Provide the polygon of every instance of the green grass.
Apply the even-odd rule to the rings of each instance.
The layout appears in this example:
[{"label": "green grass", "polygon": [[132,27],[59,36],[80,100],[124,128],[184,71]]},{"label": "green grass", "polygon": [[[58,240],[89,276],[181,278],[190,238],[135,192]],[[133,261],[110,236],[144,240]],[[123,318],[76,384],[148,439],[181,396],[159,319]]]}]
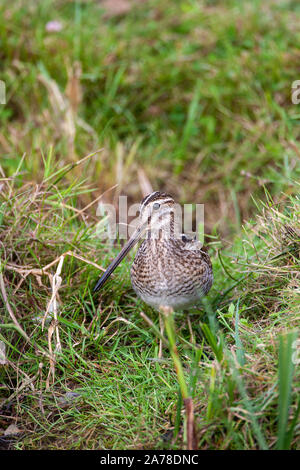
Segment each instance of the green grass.
[{"label": "green grass", "polygon": [[[4,4],[0,7],[1,51],[0,73],[7,86],[8,104],[0,109],[3,130],[0,144],[3,167],[11,174],[17,169],[20,155],[26,152],[25,169],[34,178],[41,178],[41,151],[47,154],[51,142],[56,161],[66,163],[101,147],[106,149],[87,169],[87,179],[101,182],[101,190],[107,189],[116,182],[116,168],[123,173],[118,177],[119,189],[135,199],[141,199],[135,183],[138,168],[143,167],[155,189],[161,187],[175,194],[181,202],[200,201],[207,204],[206,222],[209,231],[216,225],[228,234],[232,223],[234,228],[254,210],[250,195],[262,198],[264,183],[273,195],[293,184],[290,180],[299,178],[298,111],[291,101],[291,84],[298,77],[295,68],[300,40],[296,27],[299,10],[293,3],[228,1],[225,7],[219,2],[152,0],[135,7],[125,16],[105,18],[99,1],[71,2],[46,0],[42,3],[17,1],[8,7]],[[46,23],[51,20],[61,20],[64,29],[57,33],[46,32]],[[78,80],[71,77],[78,69],[79,62],[81,70]],[[131,162],[127,159],[130,152],[135,149]],[[65,102],[65,110],[59,110],[61,101]],[[76,93],[77,87],[81,87],[81,95]]]},{"label": "green grass", "polygon": [[[142,311],[158,326],[157,314],[135,297],[130,286],[127,263],[123,263],[103,291],[99,299],[93,298],[91,292],[99,271],[89,263],[98,259],[105,246],[95,238],[92,213],[83,223],[79,217],[73,217],[72,202],[85,188],[79,184],[54,186],[48,176],[37,194],[35,185],[14,190],[11,182],[7,183],[11,197],[4,192],[2,201],[1,272],[7,297],[2,314],[4,319],[0,335],[7,348],[7,365],[2,368],[3,424],[13,415],[24,434],[15,446],[22,448],[182,448],[185,439],[178,407],[178,384],[173,365],[166,349],[163,362],[157,361],[158,345],[155,333],[140,315]],[[238,236],[231,248],[224,249],[222,265],[216,253],[216,243],[211,246],[214,266],[215,282],[203,310],[191,310],[189,314],[175,313],[177,347],[182,361],[185,380],[195,405],[196,425],[200,447],[230,449],[255,448],[297,448],[297,386],[299,378],[293,369],[291,339],[285,347],[284,336],[286,331],[294,331],[287,337],[295,339],[299,317],[299,295],[296,285],[299,274],[299,220],[295,216],[299,211],[299,200],[289,195],[282,205],[274,205],[262,213],[256,225],[249,223],[242,238]],[[60,255],[71,251],[76,257],[66,254],[62,267],[58,303],[58,327],[62,351],[55,352],[58,342],[53,321],[43,329],[37,318],[43,316],[51,296],[50,275],[55,273]],[[60,405],[60,400],[69,390],[78,393],[76,400]],[[8,303],[21,325],[22,331],[15,328],[9,314]],[[44,273],[40,269],[57,258],[57,262]],[[238,283],[228,276],[223,266],[227,267]],[[172,439],[170,433],[174,428],[180,431]],[[110,257],[116,251],[110,247]]]},{"label": "green grass", "polygon": [[[118,187],[104,193],[105,201],[115,201],[118,194],[128,194],[130,202],[142,199],[143,183],[138,177],[140,169],[155,189],[170,191],[179,202],[205,203],[205,228],[214,270],[214,284],[201,309],[175,313],[176,344],[189,394],[193,399],[199,449],[299,449],[299,367],[295,362],[295,341],[299,334],[299,173],[299,113],[291,101],[291,83],[298,78],[296,68],[300,39],[297,28],[300,12],[296,2],[244,2],[192,1],[148,0],[131,9],[126,15],[106,17],[100,2],[24,1],[0,6],[0,79],[6,82],[7,104],[0,107],[0,189],[0,340],[5,344],[6,364],[0,364],[0,447],[23,449],[183,449],[186,445],[183,403],[174,366],[167,347],[162,361],[158,361],[158,314],[134,295],[129,278],[130,257],[119,266],[98,297],[91,294],[101,268],[105,268],[119,249],[118,243],[112,245],[98,238],[94,227],[102,219],[97,216],[95,199],[118,182]],[[52,281],[61,260],[57,318],[40,325],[52,295]],[[62,21],[62,31],[49,34],[45,27],[49,20]],[[8,438],[3,432],[14,422],[21,432]],[[68,400],[70,391],[77,394]]]}]

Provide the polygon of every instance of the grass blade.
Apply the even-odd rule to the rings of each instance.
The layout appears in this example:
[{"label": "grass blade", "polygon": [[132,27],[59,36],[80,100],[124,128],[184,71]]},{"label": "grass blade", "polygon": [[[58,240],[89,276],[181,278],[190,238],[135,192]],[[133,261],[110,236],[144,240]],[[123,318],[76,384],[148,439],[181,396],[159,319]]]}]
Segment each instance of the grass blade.
[{"label": "grass blade", "polygon": [[281,335],[279,341],[279,358],[278,381],[279,394],[278,405],[278,425],[277,444],[276,446],[278,450],[286,450],[289,448],[292,436],[287,428],[288,424],[289,412],[291,402],[292,388],[292,384],[294,369],[294,364],[292,358],[294,350],[293,347],[293,343],[296,339],[298,332],[292,331],[285,335]]}]

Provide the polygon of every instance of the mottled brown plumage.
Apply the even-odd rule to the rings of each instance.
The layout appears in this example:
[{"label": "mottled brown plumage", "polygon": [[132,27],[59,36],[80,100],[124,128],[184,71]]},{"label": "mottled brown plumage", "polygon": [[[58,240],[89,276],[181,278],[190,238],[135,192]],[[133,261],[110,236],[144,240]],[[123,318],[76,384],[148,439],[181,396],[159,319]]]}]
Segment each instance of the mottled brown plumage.
[{"label": "mottled brown plumage", "polygon": [[146,303],[154,307],[167,306],[178,310],[197,303],[210,289],[213,281],[212,265],[206,250],[198,241],[190,239],[184,235],[178,235],[176,231],[176,225],[174,217],[175,202],[169,194],[158,192],[154,192],[143,199],[140,206],[140,224],[137,230],[124,247],[119,255],[111,264],[97,284],[95,290],[99,289],[119,263],[141,236],[146,232],[146,238],[139,247],[131,268],[131,279],[134,290]]},{"label": "mottled brown plumage", "polygon": [[197,302],[200,298],[208,292],[212,284],[213,277],[210,259],[208,255],[204,250],[199,248],[191,250],[187,250],[187,244],[195,244],[195,241],[187,242],[180,240],[171,239],[167,240],[145,240],[141,245],[137,253],[131,268],[131,279],[133,287],[137,294],[147,303],[157,308],[162,305],[174,308],[183,308]]}]

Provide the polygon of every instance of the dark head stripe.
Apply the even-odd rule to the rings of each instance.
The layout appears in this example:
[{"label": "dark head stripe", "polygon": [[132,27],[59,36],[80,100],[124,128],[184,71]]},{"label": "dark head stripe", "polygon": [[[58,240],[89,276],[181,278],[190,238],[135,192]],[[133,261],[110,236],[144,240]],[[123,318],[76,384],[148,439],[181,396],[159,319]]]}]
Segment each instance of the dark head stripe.
[{"label": "dark head stripe", "polygon": [[148,205],[148,204],[157,200],[165,199],[173,201],[173,199],[171,195],[167,193],[156,191],[146,196],[142,201],[140,207],[141,209]]}]

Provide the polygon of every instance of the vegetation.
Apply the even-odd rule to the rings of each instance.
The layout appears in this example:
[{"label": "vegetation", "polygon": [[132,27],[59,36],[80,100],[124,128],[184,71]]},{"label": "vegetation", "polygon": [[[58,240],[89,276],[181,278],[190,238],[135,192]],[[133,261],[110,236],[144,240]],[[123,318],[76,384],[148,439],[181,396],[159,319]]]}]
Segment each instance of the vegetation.
[{"label": "vegetation", "polygon": [[110,2],[47,0],[39,2],[17,0],[0,6],[0,79],[6,83],[7,105],[0,105],[1,132],[0,201],[0,447],[18,449],[185,449],[184,410],[173,362],[167,348],[163,350],[163,360],[158,360],[158,314],[134,295],[129,278],[130,257],[122,263],[98,296],[91,293],[99,273],[120,249],[118,241],[113,245],[97,237],[98,223],[104,220],[96,214],[98,200],[116,203],[120,193],[137,203],[149,187],[171,192],[179,202],[204,202],[207,242],[214,269],[214,284],[202,307],[175,313],[176,343],[189,393],[193,398],[198,447],[204,449],[299,449],[299,357],[297,353],[300,302],[299,279],[300,237],[298,110],[291,100],[291,86],[297,75],[300,35],[297,28],[300,10],[296,2],[274,1],[267,2],[231,0],[227,2],[152,0],[131,3],[120,12]]}]

